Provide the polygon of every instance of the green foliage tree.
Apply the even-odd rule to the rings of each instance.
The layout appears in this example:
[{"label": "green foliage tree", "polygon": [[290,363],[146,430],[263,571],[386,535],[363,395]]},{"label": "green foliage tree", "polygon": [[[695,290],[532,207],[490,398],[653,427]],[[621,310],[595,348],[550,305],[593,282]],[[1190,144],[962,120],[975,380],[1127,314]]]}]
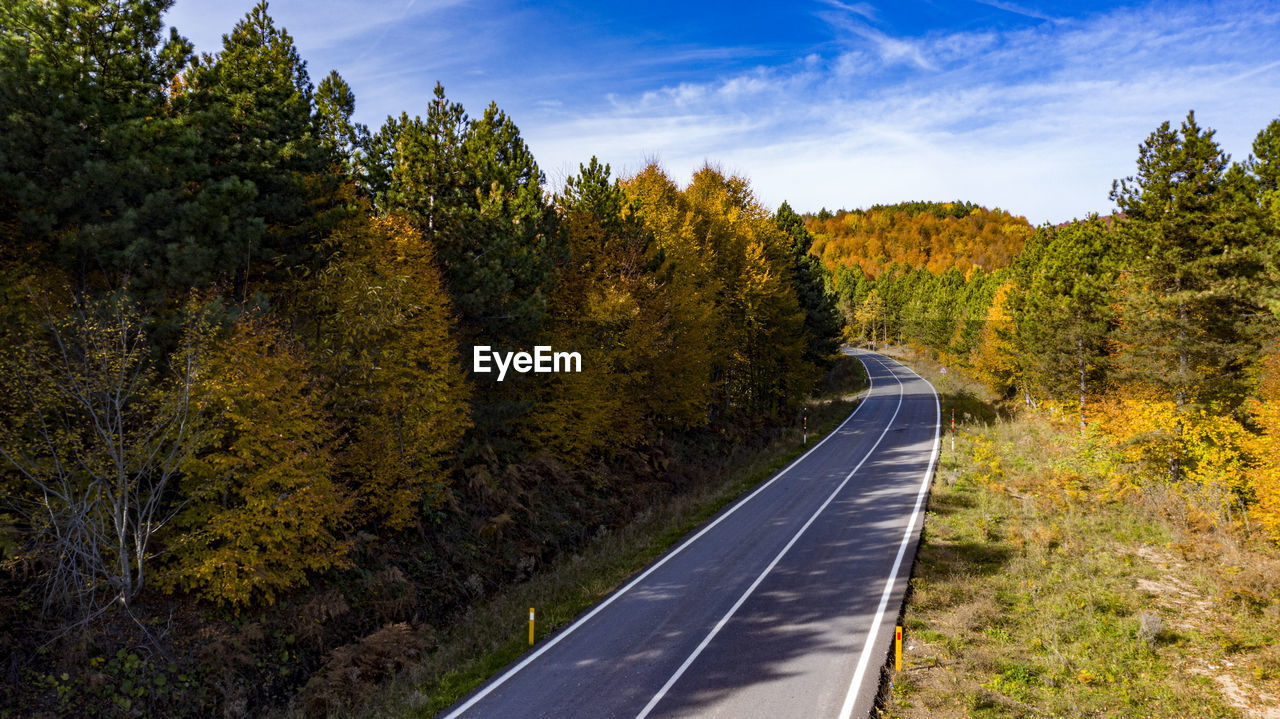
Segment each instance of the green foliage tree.
[{"label": "green foliage tree", "polygon": [[838,348],[841,327],[834,294],[828,291],[827,273],[818,259],[810,253],[813,237],[805,226],[803,219],[785,201],[774,214],[774,221],[791,241],[793,290],[804,314],[806,348],[805,359],[813,364],[826,364]]},{"label": "green foliage tree", "polygon": [[544,313],[551,268],[557,257],[555,215],[541,189],[542,175],[512,120],[492,103],[479,120],[469,121],[461,105],[447,100],[442,86],[437,85],[425,119],[401,120],[386,132],[395,135],[388,206],[408,213],[424,236],[435,246],[452,298],[471,339],[511,347],[533,335],[539,328]]},{"label": "green foliage tree", "polygon": [[[1242,172],[1228,172],[1228,159],[1213,139],[1214,131],[1200,128],[1191,112],[1177,130],[1164,122],[1139,148],[1137,175],[1114,183],[1111,196],[1126,216],[1117,231],[1127,250],[1128,271],[1122,289],[1120,337],[1123,344],[1121,363],[1128,377],[1159,392],[1176,407],[1169,430],[1177,443],[1184,427],[1182,415],[1193,406],[1238,406],[1246,396],[1247,368],[1257,353],[1260,310],[1253,287],[1264,265],[1255,218],[1241,196]],[[1180,479],[1182,459],[1175,451],[1169,457],[1170,479]]]},{"label": "green foliage tree", "polygon": [[366,164],[361,151],[370,144],[368,128],[352,119],[355,108],[355,95],[343,78],[335,71],[331,71],[317,86],[315,94],[315,113],[316,133],[331,162],[341,167],[343,174],[352,181],[358,181],[365,171]]},{"label": "green foliage tree", "polygon": [[871,285],[859,264],[851,267],[837,267],[830,275],[831,290],[835,296],[837,309],[846,326],[851,328],[858,327],[865,330],[858,322],[857,315],[862,304],[868,297],[871,290]]},{"label": "green foliage tree", "polygon": [[210,183],[207,155],[213,147],[194,118],[180,113],[172,101],[183,85],[176,79],[190,56],[191,45],[174,30],[163,37],[161,13],[171,5],[169,1],[86,2],[55,0],[51,2],[6,2],[0,10],[0,198],[0,226],[11,232],[11,243],[24,247],[25,256],[64,268],[81,287],[117,288],[128,278],[131,292],[155,308],[163,305],[170,290],[217,280],[240,239],[260,232],[260,222],[246,209],[255,189],[236,177]]},{"label": "green foliage tree", "polygon": [[1110,335],[1114,321],[1114,287],[1120,269],[1113,235],[1097,217],[1093,216],[1085,221],[1037,231],[1043,238],[1039,261],[1034,266],[1020,265],[1018,335],[1023,341],[1020,349],[1029,367],[1029,374],[1037,390],[1054,399],[1074,398],[1078,403],[1080,432],[1086,431],[1086,398],[1105,377],[1110,357]]},{"label": "green foliage tree", "polygon": [[1252,182],[1254,195],[1260,214],[1260,221],[1264,238],[1267,281],[1263,283],[1262,299],[1271,309],[1273,316],[1280,318],[1280,260],[1280,120],[1274,120],[1255,137],[1251,155],[1243,165]]},{"label": "green foliage tree", "polygon": [[279,278],[281,269],[316,263],[313,248],[341,217],[338,191],[341,176],[333,171],[335,137],[323,132],[341,133],[343,95],[336,81],[327,86],[325,114],[314,117],[314,89],[306,68],[287,30],[277,27],[262,0],[224,37],[220,53],[195,58],[184,74],[182,92],[176,94],[173,104],[195,121],[205,143],[204,155],[211,183],[238,183],[253,189],[245,207],[257,223],[257,230],[239,233],[233,246],[221,250],[220,259],[233,251],[233,294],[244,299],[251,278]]}]

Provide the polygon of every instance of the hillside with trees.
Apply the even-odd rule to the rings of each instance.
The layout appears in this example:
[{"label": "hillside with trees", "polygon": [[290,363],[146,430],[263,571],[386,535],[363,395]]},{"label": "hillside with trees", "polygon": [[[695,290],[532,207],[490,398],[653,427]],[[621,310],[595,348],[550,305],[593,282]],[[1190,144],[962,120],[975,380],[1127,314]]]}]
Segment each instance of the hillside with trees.
[{"label": "hillside with trees", "polygon": [[857,264],[836,267],[833,282],[850,337],[870,341],[899,341],[915,346],[938,361],[970,370],[998,395],[1075,422],[1080,434],[1099,438],[1122,455],[1125,470],[1118,480],[1138,488],[1152,481],[1176,489],[1195,510],[1228,525],[1241,521],[1273,538],[1280,538],[1276,493],[1274,396],[1278,326],[1280,219],[1276,179],[1280,162],[1280,119],[1260,131],[1246,160],[1232,163],[1213,136],[1190,112],[1180,125],[1162,124],[1140,145],[1136,175],[1116,181],[1110,193],[1121,214],[1034,229],[1007,266],[990,271],[963,263],[938,270],[922,255],[917,264],[891,265],[868,277]]},{"label": "hillside with trees", "polygon": [[[600,158],[589,158],[553,193],[514,119],[493,103],[472,115],[437,84],[431,97],[373,129],[355,122],[356,95],[336,71],[316,81],[292,38],[261,2],[224,35],[218,51],[199,55],[178,30],[162,31],[171,0],[15,0],[0,7],[0,637],[0,705],[38,716],[226,716],[292,709],[316,715],[333,708],[334,691],[389,680],[471,607],[698,487],[699,477],[744,447],[763,447],[800,422],[806,397],[840,369],[839,342],[905,345],[977,376],[1006,403],[1049,415],[1111,451],[1109,498],[1162,486],[1183,510],[1274,544],[1280,535],[1280,119],[1260,131],[1247,159],[1233,163],[1195,116],[1157,128],[1140,146],[1135,174],[1111,188],[1120,214],[1037,228],[1010,212],[959,202],[916,202],[812,215],[764,207],[747,180],[708,165],[684,179],[655,164],[620,178]],[[472,371],[472,347],[527,351],[540,344],[581,353],[581,373],[485,375]]]},{"label": "hillside with trees", "polygon": [[[388,636],[399,649],[361,681],[371,682],[410,658],[432,630],[469,606],[697,483],[695,469],[775,436],[832,364],[840,328],[822,270],[807,253],[813,240],[794,211],[768,212],[744,180],[707,166],[686,183],[653,165],[622,179],[593,157],[554,195],[513,119],[493,104],[472,116],[438,85],[428,102],[372,130],[353,121],[355,94],[335,71],[316,82],[288,32],[259,4],[229,31],[217,52],[198,55],[176,29],[162,33],[165,2],[30,2],[6,3],[0,13],[0,290],[5,296],[0,391],[0,639],[6,648],[0,701],[36,714],[206,716],[293,705],[323,709],[329,681],[349,662],[376,662]],[[581,373],[481,375],[471,371],[472,346],[510,351],[544,345],[581,353]]]},{"label": "hillside with trees", "polygon": [[1021,250],[1033,228],[1025,219],[1000,209],[989,209],[966,202],[908,202],[892,205],[876,205],[864,210],[830,212],[825,210],[806,217],[806,225],[815,238],[814,253],[829,270],[858,267],[868,277],[877,277],[889,267],[896,265],[923,268],[939,275],[953,268],[965,273],[976,268],[990,271],[1008,266]]}]

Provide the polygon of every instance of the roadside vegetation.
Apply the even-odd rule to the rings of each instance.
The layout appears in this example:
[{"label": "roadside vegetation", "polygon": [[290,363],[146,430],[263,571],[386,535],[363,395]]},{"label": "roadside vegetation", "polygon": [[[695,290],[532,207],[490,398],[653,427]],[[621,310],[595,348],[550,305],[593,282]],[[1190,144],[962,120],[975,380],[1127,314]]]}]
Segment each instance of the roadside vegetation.
[{"label": "roadside vegetation", "polygon": [[[633,522],[613,530],[602,529],[582,550],[561,558],[526,582],[510,586],[460,615],[448,630],[432,636],[420,660],[384,688],[371,683],[356,687],[337,676],[324,678],[325,692],[315,697],[323,706],[302,707],[301,717],[322,708],[341,717],[434,717],[529,650],[527,639],[527,609],[536,608],[536,636],[539,643],[604,598],[726,506],[790,463],[843,421],[855,409],[867,384],[865,371],[857,359],[845,355],[837,361],[814,396],[805,402],[809,420],[808,443],[802,443],[802,429],[791,426],[763,446],[737,448],[715,463],[708,464],[702,476],[686,490],[640,514]],[[376,695],[363,704],[359,700],[376,690]]]},{"label": "roadside vegetation", "polygon": [[[312,714],[360,696],[418,660],[471,609],[705,483],[798,425],[804,403],[836,360],[841,324],[803,220],[787,206],[766,209],[745,179],[709,166],[673,179],[655,164],[621,179],[594,157],[552,189],[514,119],[493,103],[467,111],[441,87],[372,129],[356,121],[356,94],[337,72],[309,67],[290,34],[259,1],[205,54],[165,23],[172,0],[17,0],[0,7],[0,514],[0,716],[259,716],[298,705]],[[543,347],[581,357],[574,371],[483,373],[471,365],[478,346],[508,355]]]},{"label": "roadside vegetation", "polygon": [[1270,718],[1280,716],[1280,554],[1264,533],[1221,519],[1215,504],[1191,502],[1167,485],[1137,482],[1122,457],[1099,432],[1080,436],[1075,419],[998,401],[980,382],[908,352],[903,353],[945,395],[944,418],[954,409],[957,417],[955,451],[946,435],[903,621],[905,629],[903,670],[891,672],[880,717],[1068,717],[1101,716]]}]

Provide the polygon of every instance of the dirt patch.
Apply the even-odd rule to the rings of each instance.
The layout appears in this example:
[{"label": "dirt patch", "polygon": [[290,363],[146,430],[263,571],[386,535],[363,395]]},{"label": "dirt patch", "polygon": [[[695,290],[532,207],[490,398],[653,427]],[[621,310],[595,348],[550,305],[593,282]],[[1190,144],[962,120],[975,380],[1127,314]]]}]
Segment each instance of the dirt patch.
[{"label": "dirt patch", "polygon": [[1171,627],[1186,630],[1200,630],[1205,627],[1204,623],[1213,617],[1213,603],[1176,574],[1178,570],[1186,570],[1187,565],[1155,547],[1144,545],[1138,547],[1134,553],[1160,570],[1163,575],[1157,579],[1138,578],[1135,583],[1138,589],[1153,599],[1155,606],[1165,611]]},{"label": "dirt patch", "polygon": [[1229,705],[1238,710],[1248,719],[1280,719],[1280,700],[1275,695],[1263,692],[1252,686],[1244,686],[1235,676],[1204,668],[1195,668],[1190,672],[1211,678],[1217,684],[1224,699]]},{"label": "dirt patch", "polygon": [[[1137,548],[1134,553],[1160,570],[1165,575],[1158,579],[1137,578],[1136,582],[1138,589],[1150,596],[1161,610],[1173,616],[1168,617],[1171,626],[1180,630],[1202,632],[1211,630],[1215,617],[1212,603],[1177,575],[1178,570],[1187,570],[1187,564],[1174,558],[1170,554],[1155,547],[1144,545]],[[1250,719],[1280,719],[1280,698],[1265,692],[1212,664],[1187,668],[1190,673],[1208,677],[1214,681],[1224,701]]]}]

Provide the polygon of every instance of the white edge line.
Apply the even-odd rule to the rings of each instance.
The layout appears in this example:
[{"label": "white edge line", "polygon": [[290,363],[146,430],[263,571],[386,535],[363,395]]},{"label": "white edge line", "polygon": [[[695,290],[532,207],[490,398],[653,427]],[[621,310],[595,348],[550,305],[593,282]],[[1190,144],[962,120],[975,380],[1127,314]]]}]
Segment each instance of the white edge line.
[{"label": "white edge line", "polygon": [[[869,386],[863,399],[849,416],[838,426],[811,448],[743,499],[739,500],[708,525],[673,549],[629,583],[597,605],[588,613],[561,631],[518,664],[490,682],[461,706],[446,715],[443,719],[456,719],[514,675],[554,646],[690,545],[771,485],[842,430],[867,403],[875,386],[869,371],[867,373]],[[859,354],[853,354],[856,359],[866,367]]]},{"label": "white edge line", "polygon": [[873,454],[895,421],[903,402],[903,383],[898,379],[900,389],[898,403],[893,414],[875,442],[860,461],[848,474],[752,583],[657,693],[651,699],[638,715],[636,719],[645,719],[671,688],[679,679],[784,556],[855,475]]},{"label": "white edge line", "polygon": [[869,631],[847,694],[839,715],[840,719],[850,719],[855,703],[873,651],[874,642],[883,618],[896,581],[898,573],[923,503],[932,479],[934,467],[939,455],[941,418],[940,403],[937,392],[933,385],[909,367],[895,361],[895,363],[911,372],[928,385],[934,395],[936,412],[935,435],[930,461],[917,496],[915,506],[902,540],[894,563],[884,589],[878,609]]}]

